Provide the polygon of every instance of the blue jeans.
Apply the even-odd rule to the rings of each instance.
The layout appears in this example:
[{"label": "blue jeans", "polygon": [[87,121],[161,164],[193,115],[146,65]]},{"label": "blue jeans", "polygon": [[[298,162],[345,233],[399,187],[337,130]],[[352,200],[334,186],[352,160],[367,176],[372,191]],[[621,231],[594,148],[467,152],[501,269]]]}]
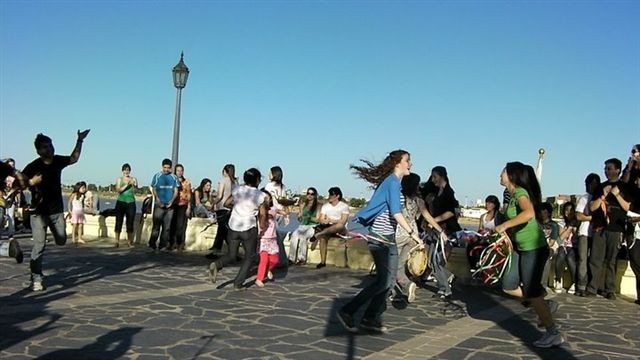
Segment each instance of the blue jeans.
[{"label": "blue jeans", "polygon": [[[157,248],[156,242],[157,242],[159,235],[160,239],[159,248],[161,249],[168,246],[169,242],[170,230],[171,225],[173,216],[173,208],[163,208],[159,206],[156,206],[153,213],[153,225],[149,241],[149,247],[153,249]],[[162,228],[162,232],[160,232],[160,228]]]},{"label": "blue jeans", "polygon": [[46,244],[46,236],[47,228],[49,228],[57,245],[65,245],[67,240],[66,227],[64,217],[62,213],[46,215],[32,214],[30,219],[32,231],[33,243],[33,247],[31,253],[30,269],[32,274],[42,275],[42,260]]},{"label": "blue jeans", "polygon": [[[371,300],[364,313],[363,319],[378,320],[387,307],[387,299],[395,283],[396,276],[398,265],[398,251],[395,243],[389,246],[375,242],[369,242],[368,246],[373,258],[376,268],[376,273],[375,280],[362,289],[353,299],[342,308],[342,311],[352,315],[361,307]],[[395,242],[395,235],[385,235],[384,237],[391,242]]]}]

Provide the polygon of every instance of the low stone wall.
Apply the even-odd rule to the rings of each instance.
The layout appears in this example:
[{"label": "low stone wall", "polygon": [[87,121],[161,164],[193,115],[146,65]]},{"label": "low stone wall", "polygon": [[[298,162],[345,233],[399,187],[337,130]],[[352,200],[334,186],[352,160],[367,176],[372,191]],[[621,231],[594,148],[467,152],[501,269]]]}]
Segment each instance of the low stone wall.
[{"label": "low stone wall", "polygon": [[[328,241],[327,264],[339,267],[346,267],[354,269],[370,270],[373,266],[373,260],[365,240],[359,239],[344,240],[338,237],[332,237]],[[193,218],[188,221],[186,236],[186,251],[207,251],[213,243],[217,230],[217,225],[208,219],[198,218]],[[109,238],[114,238],[115,217],[105,217],[97,215],[86,215],[87,222],[84,227],[84,236],[86,240]],[[618,260],[618,266],[616,288],[618,293],[635,299],[635,277],[626,260]],[[464,248],[453,248],[447,265],[450,271],[456,276],[459,281],[467,282],[471,279],[471,275]],[[135,220],[135,242],[145,247],[148,242],[152,227],[152,220],[150,216],[141,219],[138,213]],[[307,263],[316,264],[320,262],[319,244],[315,250],[308,249]],[[570,278],[567,270],[564,275],[564,283],[569,284]],[[289,251],[288,236],[283,243],[285,251]],[[67,222],[67,233],[71,234],[71,224]],[[126,241],[126,234],[122,233],[121,241]],[[553,276],[553,267],[550,275]]]}]

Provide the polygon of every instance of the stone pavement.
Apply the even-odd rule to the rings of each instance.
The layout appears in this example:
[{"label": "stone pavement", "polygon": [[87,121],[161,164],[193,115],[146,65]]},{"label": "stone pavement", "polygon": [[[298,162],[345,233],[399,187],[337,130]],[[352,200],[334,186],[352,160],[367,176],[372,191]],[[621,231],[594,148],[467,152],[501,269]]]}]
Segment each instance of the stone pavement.
[{"label": "stone pavement", "polygon": [[[361,333],[353,336],[344,331],[335,317],[335,311],[370,278],[367,272],[336,268],[294,267],[277,271],[275,282],[268,282],[263,290],[254,286],[237,292],[229,282],[237,271],[236,267],[223,269],[215,287],[208,282],[205,269],[209,262],[199,253],[152,254],[141,247],[130,249],[116,249],[97,241],[78,248],[49,246],[45,255],[46,292],[34,293],[24,289],[28,284],[28,260],[18,266],[12,259],[0,258],[0,358],[5,359],[169,359],[430,359],[640,359],[640,307],[627,300],[608,301],[602,298],[579,298],[564,294],[555,296],[560,305],[558,321],[569,344],[561,347],[541,350],[529,346],[540,334],[531,310],[489,288],[457,285],[453,303],[447,303],[431,298],[432,291],[419,290],[417,301],[405,308],[390,306],[384,317],[391,333],[384,335]],[[30,249],[29,238],[19,240],[26,251]]]}]

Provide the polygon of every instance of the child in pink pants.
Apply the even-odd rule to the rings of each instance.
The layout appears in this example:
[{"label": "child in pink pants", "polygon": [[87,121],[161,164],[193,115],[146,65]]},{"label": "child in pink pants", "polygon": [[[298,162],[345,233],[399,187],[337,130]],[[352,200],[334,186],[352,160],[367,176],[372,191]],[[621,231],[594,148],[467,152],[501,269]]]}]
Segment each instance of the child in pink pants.
[{"label": "child in pink pants", "polygon": [[261,190],[267,194],[267,197],[263,206],[268,206],[268,208],[262,209],[267,213],[262,215],[266,215],[266,221],[261,221],[259,239],[259,261],[257,277],[255,283],[259,287],[264,287],[264,283],[265,273],[269,280],[273,279],[272,271],[278,263],[279,259],[279,249],[277,241],[275,218],[278,209],[274,206],[271,195],[266,190]]}]

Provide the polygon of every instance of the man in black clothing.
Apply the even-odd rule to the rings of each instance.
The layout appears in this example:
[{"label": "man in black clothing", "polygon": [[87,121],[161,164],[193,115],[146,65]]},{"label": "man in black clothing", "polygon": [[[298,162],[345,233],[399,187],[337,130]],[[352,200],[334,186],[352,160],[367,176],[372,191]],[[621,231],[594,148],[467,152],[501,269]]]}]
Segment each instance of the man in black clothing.
[{"label": "man in black clothing", "polygon": [[622,164],[619,159],[613,158],[605,161],[605,174],[607,181],[603,182],[595,192],[588,206],[592,213],[591,225],[593,230],[593,241],[589,263],[591,278],[587,287],[586,296],[594,296],[598,289],[603,263],[605,267],[604,295],[607,299],[615,300],[615,281],[617,262],[617,256],[622,242],[626,224],[626,213],[630,207],[630,196],[627,185],[620,180]]},{"label": "man in black clothing", "polygon": [[33,247],[31,253],[30,267],[31,273],[31,290],[36,291],[44,291],[42,268],[42,260],[46,242],[46,230],[50,229],[57,245],[64,245],[67,239],[65,222],[63,214],[63,204],[61,186],[61,173],[64,168],[77,162],[80,157],[83,142],[90,130],[78,131],[76,144],[70,156],[55,155],[55,151],[51,138],[42,134],[37,134],[34,144],[39,157],[27,165],[23,171],[24,175],[28,177],[30,189],[32,195],[31,208],[31,224],[33,239]]}]

